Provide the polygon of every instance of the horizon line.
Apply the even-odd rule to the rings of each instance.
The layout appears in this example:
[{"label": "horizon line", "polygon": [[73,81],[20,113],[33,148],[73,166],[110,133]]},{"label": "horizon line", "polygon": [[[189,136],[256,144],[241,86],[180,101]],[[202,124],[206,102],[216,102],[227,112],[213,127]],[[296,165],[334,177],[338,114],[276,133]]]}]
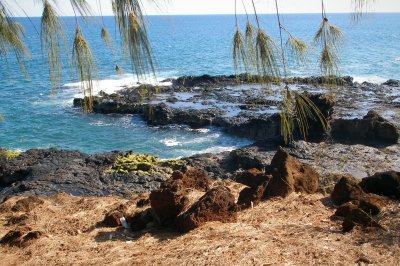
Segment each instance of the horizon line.
[{"label": "horizon line", "polygon": [[[143,15],[146,17],[153,16],[208,16],[229,15],[235,15],[235,13],[217,13],[213,14],[201,13],[199,14],[147,14]],[[400,11],[380,11],[378,12],[369,12],[363,13],[363,15],[376,14],[400,14]],[[320,12],[305,12],[293,13],[287,12],[283,12],[279,14],[292,15],[305,15],[320,14]],[[41,16],[11,16],[14,18],[41,18]],[[327,12],[327,14],[353,14],[357,12],[355,12]],[[115,15],[94,15],[92,16],[84,16],[87,17],[115,17]],[[276,15],[276,13],[258,13],[258,15]],[[58,17],[75,17],[74,15],[61,15]],[[236,15],[248,15],[245,13],[239,13]],[[79,15],[77,17],[85,17],[80,15]]]}]

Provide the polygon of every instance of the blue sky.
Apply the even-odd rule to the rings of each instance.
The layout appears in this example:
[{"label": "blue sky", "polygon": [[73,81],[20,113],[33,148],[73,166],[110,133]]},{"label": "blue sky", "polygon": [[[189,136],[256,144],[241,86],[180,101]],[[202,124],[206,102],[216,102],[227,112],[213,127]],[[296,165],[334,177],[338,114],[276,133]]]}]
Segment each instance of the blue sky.
[{"label": "blue sky", "polygon": [[[154,0],[161,3],[157,6],[151,3],[153,0],[142,0],[145,6],[146,14],[155,15],[195,14],[230,14],[234,13],[234,0]],[[320,12],[321,0],[279,0],[280,9],[282,13],[316,13]],[[29,16],[41,16],[41,5],[35,0],[5,0],[9,5],[15,16],[24,16],[24,12],[20,11],[21,6]],[[400,0],[376,0],[369,8],[370,12],[400,12]],[[344,12],[350,12],[352,9],[352,0],[324,0],[327,12],[329,13]],[[275,12],[275,5],[273,0],[255,0],[258,12],[261,13],[271,13]],[[62,15],[72,16],[73,13],[68,0],[58,0],[59,10]],[[101,0],[102,3],[103,15],[112,15],[110,0]],[[95,16],[99,14],[98,7],[98,0],[87,0],[93,8]],[[240,0],[238,0],[239,8],[238,13],[245,13]],[[249,10],[251,7],[251,0],[244,0]]]}]

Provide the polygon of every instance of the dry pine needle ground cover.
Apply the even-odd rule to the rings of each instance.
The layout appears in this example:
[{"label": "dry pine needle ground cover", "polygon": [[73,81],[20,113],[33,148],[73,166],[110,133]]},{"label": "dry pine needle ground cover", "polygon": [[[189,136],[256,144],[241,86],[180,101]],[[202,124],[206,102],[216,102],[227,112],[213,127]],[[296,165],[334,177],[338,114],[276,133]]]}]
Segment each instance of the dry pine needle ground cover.
[{"label": "dry pine needle ground cover", "polygon": [[[387,230],[358,228],[350,233],[341,233],[341,221],[331,218],[334,211],[327,196],[320,194],[304,195],[294,193],[284,199],[279,198],[263,202],[254,208],[240,212],[237,223],[227,223],[211,222],[202,227],[183,235],[166,228],[155,228],[142,232],[134,232],[121,228],[116,229],[96,226],[104,217],[106,213],[121,204],[129,205],[129,212],[133,213],[144,209],[135,207],[140,195],[129,200],[116,197],[75,197],[64,194],[60,194],[47,198],[40,198],[44,203],[16,207],[16,202],[24,197],[11,198],[0,206],[0,238],[13,229],[43,232],[42,236],[38,239],[27,241],[16,246],[0,245],[0,265],[193,265],[327,265],[400,265],[400,209],[399,202],[390,202],[380,216],[380,222]],[[200,196],[193,193],[193,201]],[[237,191],[240,186],[234,185]]]}]

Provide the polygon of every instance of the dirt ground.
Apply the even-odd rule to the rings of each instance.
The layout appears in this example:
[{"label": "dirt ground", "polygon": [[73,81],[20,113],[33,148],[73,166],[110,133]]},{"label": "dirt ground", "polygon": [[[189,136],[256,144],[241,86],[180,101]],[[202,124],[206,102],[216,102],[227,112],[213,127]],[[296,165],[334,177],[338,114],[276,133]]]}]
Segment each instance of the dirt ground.
[{"label": "dirt ground", "polygon": [[38,239],[22,242],[16,246],[0,245],[0,265],[311,265],[400,265],[400,205],[398,201],[390,201],[379,217],[379,221],[387,230],[358,228],[349,233],[341,233],[341,221],[332,217],[334,210],[328,197],[321,194],[303,195],[295,193],[284,199],[277,199],[266,201],[251,209],[241,211],[237,222],[224,224],[217,222],[211,222],[202,227],[183,235],[166,228],[153,228],[143,232],[135,232],[121,228],[107,228],[95,225],[104,218],[105,213],[122,204],[129,206],[129,212],[133,213],[144,209],[135,207],[139,197],[125,199],[114,197],[77,197],[61,194],[46,198],[40,198],[36,204],[15,204],[26,197],[14,197],[0,205],[0,238],[11,230],[39,231],[44,234]]}]

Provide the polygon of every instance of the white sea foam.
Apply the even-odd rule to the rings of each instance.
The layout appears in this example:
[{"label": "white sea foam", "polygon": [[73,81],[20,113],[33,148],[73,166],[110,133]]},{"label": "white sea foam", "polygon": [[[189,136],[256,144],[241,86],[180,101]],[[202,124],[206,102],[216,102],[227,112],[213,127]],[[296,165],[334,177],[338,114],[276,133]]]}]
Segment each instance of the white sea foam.
[{"label": "white sea foam", "polygon": [[181,142],[180,142],[175,139],[162,139],[164,140],[160,140],[160,144],[161,143],[168,147],[172,147],[181,145]]},{"label": "white sea foam", "polygon": [[[113,75],[106,79],[98,80],[93,80],[93,95],[97,95],[101,91],[105,92],[109,94],[116,92],[124,88],[129,87],[134,87],[144,83],[148,84],[169,86],[173,84],[170,82],[162,82],[165,78],[160,76],[157,80],[151,79],[144,80],[140,80],[140,84],[136,76],[132,74],[124,74],[122,75]],[[81,90],[82,86],[82,82],[76,82],[72,83],[68,83],[63,85],[64,91],[69,91],[74,93],[74,98],[81,97],[83,96]]]},{"label": "white sea foam", "polygon": [[354,82],[362,83],[363,82],[369,82],[377,84],[385,83],[383,82],[387,81],[387,79],[380,76],[374,75],[370,75],[366,76],[354,76],[353,78]]},{"label": "white sea foam", "polygon": [[203,153],[211,153],[215,154],[227,151],[231,151],[236,149],[239,147],[235,146],[213,146],[200,151],[198,153],[202,154]]}]

